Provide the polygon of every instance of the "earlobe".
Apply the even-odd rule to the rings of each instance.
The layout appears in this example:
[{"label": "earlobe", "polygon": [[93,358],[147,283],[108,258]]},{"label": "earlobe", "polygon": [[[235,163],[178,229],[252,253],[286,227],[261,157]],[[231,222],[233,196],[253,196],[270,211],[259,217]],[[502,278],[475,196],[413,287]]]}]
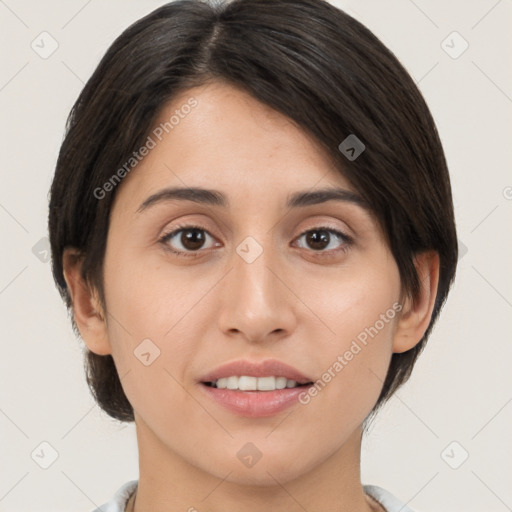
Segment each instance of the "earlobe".
[{"label": "earlobe", "polygon": [[435,303],[439,278],[439,254],[434,251],[426,251],[416,256],[415,263],[420,283],[420,292],[416,302],[408,298],[404,301],[402,312],[396,328],[393,344],[393,353],[399,353],[404,352],[411,349],[419,343],[428,327],[432,314]]},{"label": "earlobe", "polygon": [[81,336],[89,350],[94,353],[100,355],[106,355],[112,353],[108,338],[107,327],[104,313],[97,292],[89,284],[85,282],[82,276],[81,271],[83,260],[80,256],[79,252],[74,248],[65,248],[63,255],[63,271],[72,303],[72,310],[75,321]]}]

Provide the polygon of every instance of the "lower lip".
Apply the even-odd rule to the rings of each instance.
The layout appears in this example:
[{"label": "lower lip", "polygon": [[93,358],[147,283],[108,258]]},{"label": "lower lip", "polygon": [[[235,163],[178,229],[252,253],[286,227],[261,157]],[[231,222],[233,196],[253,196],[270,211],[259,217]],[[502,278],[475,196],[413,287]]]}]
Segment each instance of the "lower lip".
[{"label": "lower lip", "polygon": [[208,396],[229,410],[242,416],[249,417],[266,417],[274,415],[288,408],[295,404],[299,403],[298,398],[301,393],[307,393],[309,386],[302,386],[294,388],[287,388],[271,391],[246,391],[222,389],[212,387],[201,383],[201,387],[206,392]]}]

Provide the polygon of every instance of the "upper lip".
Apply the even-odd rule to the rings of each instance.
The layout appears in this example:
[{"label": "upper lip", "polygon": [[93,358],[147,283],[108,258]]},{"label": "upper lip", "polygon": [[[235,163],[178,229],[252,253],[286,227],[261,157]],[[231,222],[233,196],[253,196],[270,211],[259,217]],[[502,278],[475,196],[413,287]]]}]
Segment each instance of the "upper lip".
[{"label": "upper lip", "polygon": [[201,382],[213,382],[219,379],[234,376],[244,376],[263,377],[267,376],[284,377],[295,381],[299,384],[305,384],[313,381],[307,377],[295,368],[276,359],[267,359],[262,361],[239,360],[223,364],[202,377]]}]

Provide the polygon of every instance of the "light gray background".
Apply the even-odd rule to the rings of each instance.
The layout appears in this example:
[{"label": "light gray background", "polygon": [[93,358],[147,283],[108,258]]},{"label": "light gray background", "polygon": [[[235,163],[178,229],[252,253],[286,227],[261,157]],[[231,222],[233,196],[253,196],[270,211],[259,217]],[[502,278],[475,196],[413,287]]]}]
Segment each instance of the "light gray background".
[{"label": "light gray background", "polygon": [[[510,130],[512,122],[511,1],[364,0],[334,2],[369,27],[395,53],[419,84],[437,122],[450,168],[461,251],[457,280],[431,338],[411,378],[380,414],[363,446],[362,481],[389,489],[418,512],[469,511],[501,512],[512,509],[511,463],[512,390],[510,384],[512,282],[510,220],[512,191]],[[74,338],[64,307],[54,287],[45,253],[47,196],[67,114],[80,91],[113,39],[130,23],[165,2],[153,0],[92,0],[44,1],[0,0],[0,45],[2,52],[0,91],[2,157],[0,199],[2,262],[0,269],[0,309],[2,316],[0,371],[0,511],[88,511],[108,500],[122,483],[139,476],[134,426],[120,424],[99,411],[88,392],[82,368],[81,343]],[[32,49],[31,43],[41,52],[51,50],[51,39],[39,35],[45,30],[59,43],[56,52],[44,59]],[[456,30],[470,45],[458,58],[451,58],[464,46],[458,35],[447,37]],[[51,449],[41,443],[48,442],[59,456],[46,470],[39,466],[51,463]],[[466,452],[470,455],[458,469],[451,468],[461,463]]]}]

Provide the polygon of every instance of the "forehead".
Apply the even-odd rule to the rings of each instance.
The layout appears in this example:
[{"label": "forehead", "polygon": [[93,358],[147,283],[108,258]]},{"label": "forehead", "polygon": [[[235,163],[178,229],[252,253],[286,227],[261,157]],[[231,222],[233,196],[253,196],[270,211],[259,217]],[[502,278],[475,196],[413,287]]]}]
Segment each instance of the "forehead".
[{"label": "forehead", "polygon": [[334,166],[329,156],[316,140],[287,117],[260,102],[245,91],[223,82],[216,82],[183,91],[162,107],[149,134],[153,142],[150,151],[124,180],[123,187],[129,189],[129,193],[122,194],[132,203],[166,186],[216,188],[246,198],[259,194],[278,198],[281,192],[288,195],[291,190],[311,189],[330,185],[354,191],[350,184]]}]

